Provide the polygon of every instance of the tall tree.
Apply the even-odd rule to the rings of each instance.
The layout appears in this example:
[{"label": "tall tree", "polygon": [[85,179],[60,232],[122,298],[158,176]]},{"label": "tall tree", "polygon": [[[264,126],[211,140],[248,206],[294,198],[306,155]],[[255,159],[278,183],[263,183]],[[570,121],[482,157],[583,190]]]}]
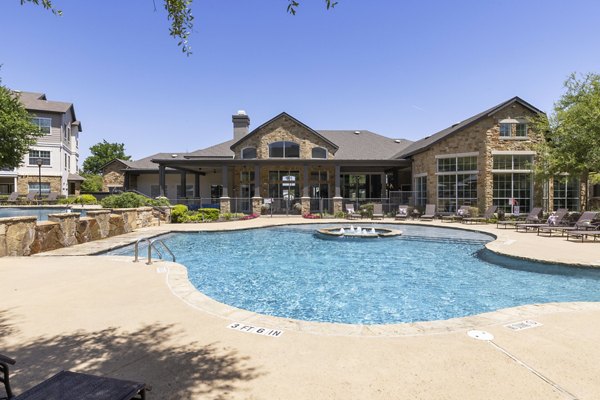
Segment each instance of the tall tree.
[{"label": "tall tree", "polygon": [[101,168],[109,162],[115,159],[129,160],[132,158],[125,154],[125,148],[123,143],[110,143],[105,140],[92,146],[90,148],[91,155],[87,158],[85,160],[83,164],[83,172],[87,174],[101,174]]},{"label": "tall tree", "polygon": [[590,173],[600,172],[600,75],[593,73],[589,73],[581,76],[572,73],[564,83],[565,92],[555,104],[550,115],[546,116],[540,116],[533,121],[535,128],[545,133],[546,141],[540,146],[539,153],[540,157],[539,168],[544,176],[553,176],[565,173],[582,178],[588,191]]},{"label": "tall tree", "polygon": [[38,128],[31,123],[31,117],[27,111],[19,101],[18,94],[10,90],[2,85],[0,79],[0,168],[17,168],[21,163],[23,158],[29,151],[30,147],[36,143],[38,137],[42,135]]},{"label": "tall tree", "polygon": [[[164,8],[167,13],[167,17],[171,24],[169,31],[170,36],[177,40],[179,45],[184,53],[188,56],[192,54],[189,42],[189,37],[193,29],[194,18],[191,8],[193,0],[162,0],[164,3]],[[54,7],[52,0],[20,0],[21,4],[30,3],[42,6],[56,15],[62,15],[62,11]],[[290,15],[295,15],[301,2],[294,0],[288,0],[287,11]],[[327,10],[333,8],[338,4],[338,1],[332,0],[325,0]],[[156,0],[152,0],[152,1],[156,10]]]}]

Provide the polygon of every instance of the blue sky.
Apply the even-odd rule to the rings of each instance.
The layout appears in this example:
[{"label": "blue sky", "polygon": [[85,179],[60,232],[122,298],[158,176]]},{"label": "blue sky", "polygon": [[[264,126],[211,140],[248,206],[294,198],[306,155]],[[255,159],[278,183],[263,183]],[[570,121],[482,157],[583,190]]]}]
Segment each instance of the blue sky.
[{"label": "blue sky", "polygon": [[51,100],[72,101],[84,128],[81,140],[81,161],[89,154],[88,147],[104,139],[125,144],[127,152],[137,159],[158,152],[192,151],[232,138],[231,116],[239,109],[247,110],[254,128],[284,110],[316,129],[366,129],[395,138],[419,139],[516,95],[547,111],[562,93],[562,83],[571,72],[600,72],[599,1],[527,0],[414,1],[384,0],[341,0],[334,10],[326,11],[322,0],[303,0],[296,16],[286,14],[286,0],[194,0],[193,9],[196,19],[191,42],[194,54],[187,58],[168,35],[168,22],[159,0],[155,13],[152,0],[53,0],[64,13],[61,18],[32,5],[20,6],[20,0],[0,1],[0,76],[4,85],[14,89],[45,92]]}]

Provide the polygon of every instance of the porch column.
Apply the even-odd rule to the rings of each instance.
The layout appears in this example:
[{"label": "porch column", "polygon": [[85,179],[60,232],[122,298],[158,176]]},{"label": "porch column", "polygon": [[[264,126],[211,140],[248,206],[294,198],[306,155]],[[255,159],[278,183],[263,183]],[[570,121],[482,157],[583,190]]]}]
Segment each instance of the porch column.
[{"label": "porch column", "polygon": [[261,215],[262,205],[261,188],[260,169],[260,165],[254,165],[254,176],[255,174],[254,183],[254,194],[252,198],[252,213],[257,215]]},{"label": "porch column", "polygon": [[228,195],[228,166],[224,165],[222,168],[222,194],[220,200],[220,211],[222,214],[226,213],[230,213],[231,210],[230,199]]},{"label": "porch column", "polygon": [[126,171],[124,174],[124,190],[129,190],[130,186],[130,177],[128,173]]},{"label": "porch column", "polygon": [[196,198],[196,199],[200,198],[200,175],[199,173],[195,173],[194,176],[194,198]]},{"label": "porch column", "polygon": [[165,184],[166,179],[165,175],[166,175],[165,169],[165,165],[159,164],[159,194],[162,198],[166,196],[166,182]]},{"label": "porch column", "polygon": [[384,172],[380,174],[381,178],[381,198],[385,198],[387,197],[386,184],[386,173]]},{"label": "porch column", "polygon": [[187,196],[187,192],[186,188],[187,184],[187,173],[185,172],[181,172],[180,175],[180,188],[179,197],[181,197],[183,198]]},{"label": "porch column", "polygon": [[304,165],[303,172],[303,184],[302,195],[301,200],[302,214],[309,214],[311,210],[310,209],[310,200],[311,200],[309,192],[309,172],[308,165]]},{"label": "porch column", "polygon": [[335,165],[335,195],[333,198],[333,209],[334,215],[343,212],[343,203],[342,205],[343,200],[341,196],[341,170],[340,165]]}]

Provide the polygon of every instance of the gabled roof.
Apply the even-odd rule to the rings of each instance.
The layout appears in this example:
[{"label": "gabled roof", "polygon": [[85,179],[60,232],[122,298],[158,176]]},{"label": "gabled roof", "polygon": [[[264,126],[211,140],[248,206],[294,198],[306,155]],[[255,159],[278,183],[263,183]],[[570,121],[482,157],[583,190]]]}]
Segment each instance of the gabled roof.
[{"label": "gabled roof", "polygon": [[30,111],[40,111],[54,113],[64,113],[71,112],[74,125],[78,127],[79,133],[82,130],[80,122],[76,119],[74,108],[72,103],[53,101],[48,101],[44,93],[29,92],[21,91],[14,91],[19,96],[19,100],[26,109]]},{"label": "gabled roof", "polygon": [[375,160],[392,159],[396,154],[404,149],[413,142],[405,139],[394,139],[377,134],[367,130],[318,130],[321,135],[337,145],[339,149],[335,155],[335,160]]},{"label": "gabled roof", "polygon": [[502,109],[515,103],[519,103],[533,112],[539,114],[543,114],[543,112],[517,96],[512,98],[489,109],[467,119],[459,123],[453,125],[430,136],[415,142],[403,150],[396,154],[394,158],[404,158],[426,150],[434,144],[471,125],[483,119],[492,115]]},{"label": "gabled roof", "polygon": [[290,119],[324,141],[337,150],[338,146],[316,131],[303,123],[285,112],[283,112],[266,122],[261,125],[231,145],[230,148],[233,148],[249,138],[257,134],[262,128],[278,119],[286,117]]},{"label": "gabled roof", "polygon": [[[113,159],[100,168],[103,170],[109,165],[115,162],[120,162],[124,166],[126,170],[158,171],[158,164],[152,162],[153,159],[164,159],[177,160],[184,159],[184,155],[188,153],[157,153],[153,155],[135,161],[133,160]],[[174,154],[178,157],[173,157]]]}]

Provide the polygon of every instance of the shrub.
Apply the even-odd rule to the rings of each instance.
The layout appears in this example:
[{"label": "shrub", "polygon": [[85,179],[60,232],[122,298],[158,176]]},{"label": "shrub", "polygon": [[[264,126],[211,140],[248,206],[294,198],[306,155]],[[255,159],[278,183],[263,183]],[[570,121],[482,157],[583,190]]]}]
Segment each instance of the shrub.
[{"label": "shrub", "polygon": [[374,204],[372,203],[367,203],[360,206],[359,211],[362,217],[365,218],[372,218],[373,214]]},{"label": "shrub", "polygon": [[171,220],[173,223],[177,223],[186,222],[183,220],[187,219],[188,208],[184,205],[175,205],[172,210],[171,215]]},{"label": "shrub", "polygon": [[126,192],[121,194],[108,196],[101,201],[102,206],[106,208],[135,208],[145,206],[170,206],[168,199],[162,198],[157,198],[156,200],[150,199],[144,196],[129,192]]},{"label": "shrub", "polygon": [[73,199],[73,203],[80,204],[84,205],[82,204],[88,205],[97,204],[97,200],[96,197],[90,194],[83,194]]},{"label": "shrub", "polygon": [[342,219],[346,217],[346,215],[343,211],[339,211],[334,214],[335,219],[336,218],[340,218]]},{"label": "shrub", "polygon": [[199,221],[214,221],[218,219],[220,214],[219,209],[211,208],[202,208],[198,209],[197,213],[199,217]]}]

